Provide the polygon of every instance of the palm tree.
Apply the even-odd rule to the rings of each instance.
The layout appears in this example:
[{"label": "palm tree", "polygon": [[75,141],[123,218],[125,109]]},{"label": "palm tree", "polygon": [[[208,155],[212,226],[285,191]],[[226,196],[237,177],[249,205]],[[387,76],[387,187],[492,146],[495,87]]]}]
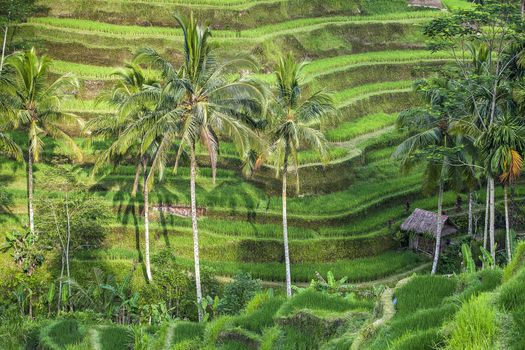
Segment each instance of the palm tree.
[{"label": "palm tree", "polygon": [[200,269],[196,193],[196,176],[197,172],[196,145],[199,141],[208,150],[214,182],[216,177],[217,158],[219,150],[219,134],[232,138],[242,153],[249,149],[250,141],[257,138],[251,127],[256,124],[252,116],[260,111],[263,104],[261,100],[263,96],[256,84],[245,78],[229,78],[227,68],[253,62],[247,60],[239,59],[220,64],[216,61],[212,48],[208,42],[211,33],[209,29],[197,23],[192,14],[189,18],[175,16],[183,32],[184,61],[181,68],[177,69],[167,60],[152,49],[140,50],[135,59],[135,63],[146,63],[161,71],[166,83],[162,93],[164,98],[171,101],[171,109],[165,111],[158,121],[163,127],[163,138],[159,145],[159,150],[152,164],[153,168],[157,167],[158,159],[166,158],[166,152],[174,142],[178,141],[178,150],[175,160],[175,169],[184,150],[189,149],[190,159],[190,190],[196,288],[199,320],[202,320],[202,290],[200,276]]},{"label": "palm tree", "polygon": [[508,115],[502,115],[494,121],[487,131],[483,133],[478,141],[485,163],[486,168],[489,173],[495,175],[499,175],[500,180],[504,187],[504,197],[506,232],[506,246],[508,261],[512,259],[511,243],[510,226],[508,208],[508,187],[521,173],[523,162],[522,153],[525,148],[525,127],[519,119]]},{"label": "palm tree", "polygon": [[317,92],[306,98],[301,95],[301,73],[306,63],[297,63],[291,54],[280,58],[277,70],[275,73],[277,80],[273,101],[271,105],[268,120],[268,125],[270,146],[267,154],[275,164],[278,176],[282,168],[282,209],[283,231],[286,278],[286,288],[288,297],[292,295],[291,284],[290,257],[288,239],[287,210],[287,174],[292,166],[295,170],[297,181],[296,186],[299,191],[298,163],[298,152],[300,148],[312,148],[318,150],[321,154],[323,159],[328,159],[327,142],[322,132],[312,126],[319,124],[328,117],[336,113],[333,99],[330,95],[322,91]]},{"label": "palm tree", "polygon": [[158,148],[158,142],[161,132],[157,128],[156,117],[160,99],[160,84],[154,80],[148,80],[140,67],[129,63],[125,68],[116,70],[113,75],[119,78],[108,101],[119,109],[117,114],[110,116],[100,116],[89,121],[86,126],[93,136],[110,138],[114,140],[111,146],[99,156],[93,171],[97,172],[102,165],[107,163],[112,159],[118,159],[126,155],[136,161],[136,173],[131,195],[134,197],[137,190],[141,169],[143,174],[144,224],[145,247],[144,262],[148,281],[152,281],[150,257],[149,220],[149,193],[151,189],[154,172],[148,168],[150,162]]},{"label": "palm tree", "polygon": [[28,206],[29,226],[31,233],[34,233],[33,186],[33,163],[38,162],[44,141],[43,136],[47,136],[63,140],[74,153],[78,160],[83,159],[79,148],[68,134],[64,126],[75,124],[82,125],[82,120],[73,114],[65,113],[61,107],[61,100],[72,91],[78,89],[78,81],[72,75],[64,75],[50,83],[48,73],[51,62],[46,56],[39,57],[34,48],[28,51],[15,53],[7,57],[3,75],[7,83],[5,88],[9,97],[5,103],[5,107],[10,110],[9,122],[13,128],[25,131],[28,138],[27,158],[28,194]]},{"label": "palm tree", "polygon": [[430,108],[417,108],[405,111],[399,115],[397,122],[397,128],[408,131],[412,134],[397,147],[392,157],[401,160],[401,167],[403,171],[408,171],[417,164],[422,162],[426,163],[424,185],[428,189],[432,189],[437,183],[438,193],[436,239],[435,250],[431,274],[436,274],[440,254],[443,223],[442,217],[443,207],[443,193],[446,182],[450,183],[455,187],[460,188],[462,180],[472,175],[472,171],[468,165],[465,154],[456,147],[465,142],[462,138],[453,134],[452,129],[455,114],[450,99],[449,91],[453,90],[444,79],[437,79],[420,82],[415,89],[424,95]]}]

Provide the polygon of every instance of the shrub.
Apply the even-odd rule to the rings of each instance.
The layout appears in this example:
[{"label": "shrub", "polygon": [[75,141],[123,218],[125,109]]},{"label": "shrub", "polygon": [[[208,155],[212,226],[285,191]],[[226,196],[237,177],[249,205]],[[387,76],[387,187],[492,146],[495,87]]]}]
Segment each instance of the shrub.
[{"label": "shrub", "polygon": [[453,294],[456,289],[457,282],[455,278],[451,277],[425,275],[427,276],[417,276],[413,278],[405,285],[396,291],[397,305],[396,305],[399,316],[404,316],[425,308],[432,308],[440,305],[444,298]]},{"label": "shrub", "polygon": [[220,314],[229,315],[237,314],[244,309],[247,304],[262,288],[260,283],[258,280],[254,280],[249,273],[241,272],[235,276],[233,281],[228,284],[224,287],[223,297],[219,303],[218,310]]},{"label": "shrub", "polygon": [[483,350],[491,350],[496,348],[496,344],[498,332],[497,327],[497,316],[495,307],[492,303],[490,294],[483,294],[479,296],[472,298],[462,306],[451,323],[447,327],[450,334],[446,342],[446,349]]}]

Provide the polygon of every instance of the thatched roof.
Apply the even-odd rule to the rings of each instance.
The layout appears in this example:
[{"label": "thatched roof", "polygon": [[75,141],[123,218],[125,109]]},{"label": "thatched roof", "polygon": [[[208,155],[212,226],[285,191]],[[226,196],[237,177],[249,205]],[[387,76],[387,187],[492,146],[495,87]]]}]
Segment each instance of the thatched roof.
[{"label": "thatched roof", "polygon": [[441,0],[408,0],[408,4],[409,6],[418,7],[424,7],[429,8],[442,9],[444,8],[443,4]]},{"label": "thatched roof", "polygon": [[[417,208],[403,223],[401,226],[401,230],[409,232],[414,232],[420,234],[432,234],[435,238],[437,234],[437,215],[436,213]],[[450,221],[448,216],[442,214],[441,218],[443,223],[442,236],[446,236],[457,232],[457,229],[454,224]]]}]

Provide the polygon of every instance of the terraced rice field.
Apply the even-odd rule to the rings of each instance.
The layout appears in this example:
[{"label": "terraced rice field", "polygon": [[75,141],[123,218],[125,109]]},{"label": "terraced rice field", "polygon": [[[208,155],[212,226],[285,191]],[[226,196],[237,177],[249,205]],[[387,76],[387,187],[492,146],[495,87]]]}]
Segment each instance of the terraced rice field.
[{"label": "terraced rice field", "polygon": [[[53,73],[73,72],[80,79],[81,86],[76,98],[64,102],[65,108],[86,118],[114,112],[113,107],[96,99],[111,88],[114,68],[132,59],[134,51],[147,45],[180,61],[181,34],[169,12],[194,10],[196,16],[208,17],[214,29],[212,39],[221,55],[228,57],[239,54],[252,55],[259,63],[260,69],[251,73],[261,80],[271,81],[274,76],[269,75],[278,53],[289,51],[311,62],[305,69],[305,80],[311,90],[324,89],[332,92],[341,113],[334,125],[321,126],[331,144],[329,164],[322,164],[314,152],[300,152],[302,192],[288,201],[293,275],[296,281],[308,281],[314,272],[331,270],[338,276],[348,275],[355,282],[372,280],[409,270],[426,262],[426,258],[407,252],[398,252],[392,228],[403,219],[405,201],[410,200],[412,207],[435,208],[435,199],[422,194],[420,189],[421,169],[405,176],[400,174],[398,163],[389,157],[402,135],[393,128],[397,113],[420,102],[412,91],[413,81],[428,75],[452,58],[448,54],[426,52],[420,25],[442,13],[438,11],[410,9],[404,0],[389,0],[330,2],[312,1],[300,9],[296,0],[200,0],[104,1],[60,0],[53,3],[47,17],[32,18],[17,29],[16,38],[32,38],[39,49],[54,58]],[[256,277],[278,281],[284,278],[280,220],[281,204],[273,169],[266,167],[248,182],[242,178],[239,159],[234,146],[227,143],[223,147],[217,182],[212,184],[203,149],[197,191],[198,205],[207,208],[207,216],[200,219],[202,260],[219,275],[230,276],[240,269],[248,270]],[[85,154],[83,164],[68,165],[104,202],[114,216],[104,248],[79,254],[73,264],[94,264],[103,262],[107,269],[119,275],[139,257],[136,238],[141,234],[141,196],[133,199],[130,195],[135,169],[124,165],[97,178],[90,177],[90,167],[101,145],[87,144],[79,133],[78,142]],[[159,215],[154,219],[152,251],[168,246],[188,265],[192,256],[191,226],[187,218]],[[8,226],[20,226],[25,220],[25,186],[23,170],[5,161],[0,170],[0,181],[10,202],[0,218]],[[188,168],[182,167],[176,175],[170,173],[151,195],[152,205],[189,204]],[[36,173],[36,197],[44,193],[41,186],[53,159],[45,156]],[[64,145],[55,142],[45,149],[67,157],[70,152]],[[456,193],[445,193],[445,207],[452,208],[456,199]],[[275,16],[261,15],[274,10]],[[91,10],[95,4],[100,11]]]}]

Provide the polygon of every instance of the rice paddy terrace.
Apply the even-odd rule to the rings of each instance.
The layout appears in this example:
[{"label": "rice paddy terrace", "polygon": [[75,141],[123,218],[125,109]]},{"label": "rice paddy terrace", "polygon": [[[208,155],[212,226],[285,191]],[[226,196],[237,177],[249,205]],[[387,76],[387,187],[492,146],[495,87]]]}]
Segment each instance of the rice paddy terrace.
[{"label": "rice paddy terrace", "polygon": [[[77,98],[64,101],[66,109],[86,118],[112,112],[112,107],[96,99],[110,89],[113,69],[131,60],[136,49],[150,46],[180,62],[181,31],[176,27],[172,12],[194,13],[196,17],[206,19],[214,30],[212,40],[223,58],[241,53],[254,55],[260,63],[259,78],[268,80],[278,53],[288,52],[311,61],[305,71],[310,90],[324,89],[332,91],[341,114],[336,124],[324,130],[331,144],[329,165],[322,165],[315,152],[300,152],[301,193],[288,201],[292,277],[297,282],[309,281],[317,270],[323,274],[330,270],[337,276],[348,276],[351,282],[363,282],[403,273],[428,265],[426,258],[407,251],[397,251],[398,244],[392,236],[405,214],[405,204],[408,199],[413,207],[433,209],[437,200],[420,193],[421,170],[404,176],[390,154],[403,136],[394,129],[397,113],[421,102],[411,89],[414,80],[428,75],[452,58],[443,53],[426,51],[421,25],[430,19],[441,15],[441,11],[408,7],[405,0],[298,1],[294,0],[136,0],[57,0],[44,4],[51,8],[46,17],[32,18],[17,28],[15,37],[27,40],[54,59],[53,73],[73,72],[82,82]],[[230,276],[240,269],[251,272],[254,277],[269,281],[282,281],[284,277],[280,199],[275,190],[277,184],[271,168],[264,168],[252,179],[244,179],[240,170],[241,162],[233,144],[225,143],[222,147],[217,182],[213,185],[204,153],[201,149],[197,195],[198,205],[208,210],[200,219],[201,237],[201,259],[220,276]],[[90,176],[90,166],[104,145],[86,142],[79,133],[78,143],[84,151],[83,162],[70,166],[81,181],[89,185],[107,204],[108,211],[114,214],[109,234],[102,248],[75,254],[72,268],[80,273],[90,266],[102,266],[118,276],[127,273],[140,254],[137,241],[142,232],[141,199],[130,196],[135,170],[132,166],[121,166],[95,178]],[[154,215],[152,252],[168,246],[188,265],[192,264],[193,246],[190,219],[160,213]],[[20,226],[25,220],[26,201],[24,169],[4,161],[0,170],[0,180],[9,203],[0,218],[4,227]],[[185,205],[189,203],[188,168],[183,167],[176,175],[169,173],[151,195],[152,206]],[[61,163],[71,155],[61,143],[48,143],[43,162],[37,165],[35,197],[47,192],[45,180],[55,163]],[[445,193],[445,207],[453,208],[457,194]],[[444,1],[451,7],[469,5],[461,1]],[[517,197],[524,196],[522,187],[517,187]]]}]

